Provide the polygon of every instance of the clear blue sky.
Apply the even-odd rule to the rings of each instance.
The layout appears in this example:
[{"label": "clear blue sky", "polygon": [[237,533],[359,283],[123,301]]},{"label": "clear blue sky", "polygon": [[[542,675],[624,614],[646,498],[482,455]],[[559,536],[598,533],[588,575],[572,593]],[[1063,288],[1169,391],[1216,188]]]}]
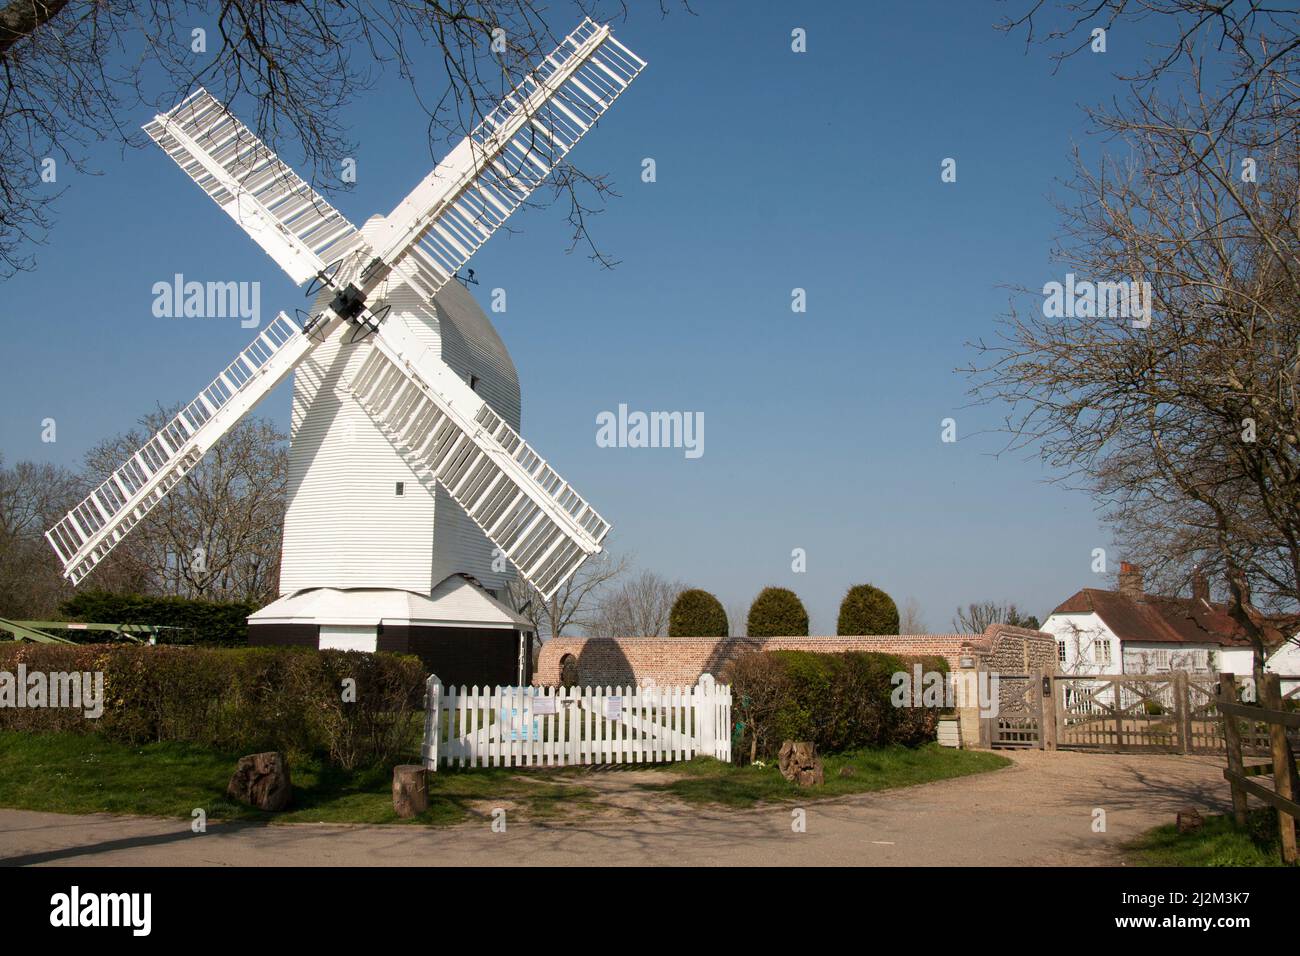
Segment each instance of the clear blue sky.
[{"label": "clear blue sky", "polygon": [[[1079,104],[1103,102],[1120,89],[1111,74],[1143,56],[1140,37],[1112,30],[1107,55],[1082,54],[1055,76],[1047,54],[991,28],[1016,4],[984,2],[825,3],[793,13],[788,3],[699,2],[696,15],[636,13],[615,31],[650,67],[573,155],[582,166],[611,173],[620,192],[594,227],[619,267],[605,272],[568,246],[562,208],[526,212],[475,257],[481,303],[496,285],[508,290],[509,312],[492,316],[520,371],[525,436],[616,526],[611,542],[661,574],[715,591],[729,608],[744,605],[766,583],[792,587],[809,606],[814,633],[832,633],[844,588],[865,580],[921,603],[930,630],[945,630],[958,603],[1006,598],[1041,616],[1081,586],[1106,586],[1090,571],[1091,549],[1109,544],[1087,496],[1044,483],[1050,474],[1023,456],[994,458],[1002,439],[976,433],[996,420],[994,410],[965,408],[964,341],[989,333],[1007,302],[1006,282],[1036,286],[1060,273],[1047,259],[1057,219],[1047,200],[1075,142],[1086,140]],[[126,429],[156,404],[190,399],[252,336],[234,319],[155,319],[151,286],[179,272],[194,280],[261,280],[264,318],[305,303],[278,268],[159,151],[104,147],[92,156],[103,175],[70,179],[37,271],[5,283],[0,448],[6,457],[75,465],[93,443]],[[354,102],[345,119],[360,144],[356,189],[332,198],[357,223],[392,206],[430,167],[424,122],[403,82],[392,76]],[[703,411],[706,453],[690,461],[679,450],[597,448],[595,416],[622,403],[633,409]],[[288,429],[288,384],[258,409]],[[955,417],[962,441],[941,444],[940,420]],[[808,53],[789,50],[793,27],[807,28]],[[807,288],[808,312],[791,313],[793,287]],[[939,181],[943,158],[957,158],[957,183]],[[58,420],[57,444],[39,441],[45,417]],[[791,549],[807,550],[807,573],[791,573]],[[658,182],[640,182],[644,157],[656,159]]]}]

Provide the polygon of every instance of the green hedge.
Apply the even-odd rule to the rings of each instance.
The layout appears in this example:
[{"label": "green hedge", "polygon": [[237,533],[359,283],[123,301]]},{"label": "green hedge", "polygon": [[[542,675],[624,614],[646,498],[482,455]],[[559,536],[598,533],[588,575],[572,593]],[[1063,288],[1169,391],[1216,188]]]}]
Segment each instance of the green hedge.
[{"label": "green hedge", "polygon": [[807,611],[795,593],[785,588],[766,587],[756,597],[749,610],[747,626],[748,637],[808,636],[809,623]]},{"label": "green hedge", "polygon": [[671,609],[668,636],[673,637],[729,637],[729,623],[724,608],[715,596],[709,592],[692,588],[679,593]]},{"label": "green hedge", "polygon": [[872,635],[897,635],[899,631],[900,617],[895,601],[884,591],[869,584],[863,584],[850,587],[841,603],[837,624],[837,636]]},{"label": "green hedge", "polygon": [[744,724],[738,754],[765,759],[775,758],[783,740],[813,741],[822,752],[835,752],[896,744],[913,747],[935,739],[940,708],[896,707],[891,701],[895,685],[890,678],[901,671],[911,676],[914,665],[920,663],[924,671],[948,672],[947,660],[937,657],[909,657],[867,652],[821,653],[802,651],[770,651],[745,654],[731,662],[723,677],[732,684],[735,719]]},{"label": "green hedge", "polygon": [[[123,742],[184,741],[233,752],[284,751],[292,756],[314,754],[347,769],[411,753],[418,744],[419,721],[414,717],[422,706],[425,672],[418,658],[400,655],[287,648],[219,649],[129,645],[69,645],[0,643],[0,670],[15,674],[22,663],[28,673],[102,672],[104,699],[102,716],[88,719],[81,710],[51,707],[29,708],[0,707],[0,729],[37,732],[97,733]],[[355,681],[354,700],[345,700],[346,680]]]},{"label": "green hedge", "polygon": [[87,591],[79,593],[61,605],[60,610],[67,618],[91,623],[146,624],[183,628],[181,632],[165,632],[160,642],[230,647],[247,645],[247,617],[258,609],[252,602],[216,602],[181,598],[118,594],[102,591]]}]

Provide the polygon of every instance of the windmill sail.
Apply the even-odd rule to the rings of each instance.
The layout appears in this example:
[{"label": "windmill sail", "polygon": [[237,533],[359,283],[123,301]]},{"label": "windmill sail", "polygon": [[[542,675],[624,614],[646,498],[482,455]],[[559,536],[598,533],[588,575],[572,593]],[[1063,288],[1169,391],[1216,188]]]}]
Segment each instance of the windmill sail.
[{"label": "windmill sail", "polygon": [[[355,307],[343,315],[331,304],[319,326],[321,341],[346,318],[353,319],[392,272],[431,298],[541,182],[646,65],[601,26],[586,18],[385,220],[375,248],[215,99],[201,89],[144,128],[189,176],[300,284],[338,259],[339,301]],[[597,552],[610,526],[459,378],[396,322],[388,322],[373,339],[373,350],[353,385],[355,394],[394,441],[407,448],[425,473],[433,475],[537,588],[549,597],[589,554]],[[80,582],[234,424],[290,373],[317,344],[282,313],[207,389],[46,534],[71,581]]]},{"label": "windmill sail", "polygon": [[432,297],[540,184],[647,65],[613,37],[609,29],[587,18],[470,133],[389,215],[376,254],[426,295]]},{"label": "windmill sail", "polygon": [[410,334],[396,326],[376,340],[376,345],[352,381],[351,392],[419,474],[438,481],[529,582],[548,600],[589,555],[598,552],[610,525],[505,422],[445,364],[426,353]]},{"label": "windmill sail", "polygon": [[165,114],[144,126],[146,133],[299,284],[318,274],[326,265],[338,258],[357,229],[289,168],[219,101],[201,88]]},{"label": "windmill sail", "polygon": [[301,334],[292,320],[282,313],[261,332],[214,381],[45,535],[63,563],[63,574],[75,584],[81,581],[209,450],[230,428],[283,380],[315,343]]}]

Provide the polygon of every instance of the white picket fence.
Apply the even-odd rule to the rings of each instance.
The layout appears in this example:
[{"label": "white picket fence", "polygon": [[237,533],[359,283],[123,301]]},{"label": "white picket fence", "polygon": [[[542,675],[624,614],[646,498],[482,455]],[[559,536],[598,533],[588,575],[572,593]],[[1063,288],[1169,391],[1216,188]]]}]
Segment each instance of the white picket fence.
[{"label": "white picket fence", "polygon": [[708,673],[693,687],[584,687],[562,688],[505,687],[489,688],[443,687],[434,674],[428,678],[423,756],[426,768],[436,771],[440,762],[445,766],[562,766],[592,764],[643,764],[672,762],[704,755],[731,761],[731,687],[717,684]]}]

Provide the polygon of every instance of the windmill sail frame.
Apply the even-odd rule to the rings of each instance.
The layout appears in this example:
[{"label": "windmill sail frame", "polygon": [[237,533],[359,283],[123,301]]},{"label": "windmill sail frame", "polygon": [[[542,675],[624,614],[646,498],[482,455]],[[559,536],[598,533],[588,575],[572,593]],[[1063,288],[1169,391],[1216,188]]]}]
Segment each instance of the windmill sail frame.
[{"label": "windmill sail frame", "polygon": [[[282,313],[190,404],[46,533],[68,579],[78,584],[201,459],[205,453],[344,321],[379,329],[366,362],[353,383],[354,394],[394,443],[418,454],[414,464],[435,477],[526,578],[548,599],[589,555],[599,552],[610,525],[468,386],[397,323],[380,324],[388,305],[366,301],[392,273],[431,299],[546,178],[647,64],[615,39],[608,27],[586,18],[384,219],[375,250],[351,223],[303,181],[219,102],[202,88],[145,126],[146,133],[299,284],[313,278],[336,290],[336,299],[311,324],[310,337]],[[418,457],[435,448],[449,457]]]}]

